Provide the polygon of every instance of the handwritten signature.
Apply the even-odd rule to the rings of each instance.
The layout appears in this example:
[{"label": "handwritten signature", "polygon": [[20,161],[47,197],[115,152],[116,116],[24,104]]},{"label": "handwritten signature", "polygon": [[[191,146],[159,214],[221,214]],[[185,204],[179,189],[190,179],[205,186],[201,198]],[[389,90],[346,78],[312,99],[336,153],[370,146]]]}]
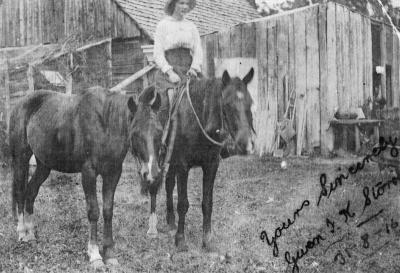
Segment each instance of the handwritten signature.
[{"label": "handwritten signature", "polygon": [[[327,175],[324,173],[320,175],[320,185],[321,189],[319,195],[316,205],[318,208],[323,198],[329,199],[331,195],[338,187],[342,186],[344,181],[364,168],[366,164],[370,162],[373,157],[377,157],[390,146],[390,155],[393,157],[398,157],[399,153],[398,149],[396,148],[397,138],[393,139],[390,136],[388,142],[381,136],[378,146],[373,148],[371,153],[367,154],[362,161],[352,165],[347,169],[347,173],[338,175],[334,180],[327,185]],[[294,224],[300,213],[304,208],[310,206],[310,200],[304,200],[300,208],[293,213],[293,220],[289,219],[280,226],[275,229],[273,237],[269,238],[267,233],[264,229],[259,236],[261,240],[273,248],[273,257],[279,257],[279,249],[277,241],[282,235],[282,231],[287,229]],[[328,239],[325,235],[319,234],[307,241],[304,248],[299,249],[293,254],[286,250],[284,257],[287,264],[292,266],[292,273],[299,273],[298,262],[312,249]],[[380,181],[371,187],[365,186],[362,192],[365,200],[361,215],[374,201],[379,199],[386,192],[390,190],[392,186],[397,186],[398,177],[395,177],[385,182]],[[343,218],[344,223],[348,224],[349,219],[356,217],[356,212],[351,207],[351,201],[348,199],[346,207],[339,210],[338,215]],[[326,226],[331,229],[329,230],[332,236],[338,229],[335,221],[326,217]],[[375,214],[358,224],[357,229],[374,219],[383,212],[383,208],[381,211]],[[369,241],[370,235],[366,233],[361,236],[362,244],[363,248],[369,248]],[[338,261],[342,264],[345,263],[345,256],[339,251],[335,256],[334,261]],[[392,220],[391,225],[392,229],[397,228],[398,224]],[[348,257],[351,257],[351,249],[347,248],[345,250]],[[340,241],[338,241],[330,245],[329,247]],[[387,232],[389,226],[387,224]]]}]

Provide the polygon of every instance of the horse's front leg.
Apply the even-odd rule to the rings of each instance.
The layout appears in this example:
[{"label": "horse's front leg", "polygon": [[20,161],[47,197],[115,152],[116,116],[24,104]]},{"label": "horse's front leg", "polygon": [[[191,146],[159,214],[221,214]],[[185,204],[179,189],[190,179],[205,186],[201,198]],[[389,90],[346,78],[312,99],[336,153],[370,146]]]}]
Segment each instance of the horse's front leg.
[{"label": "horse's front leg", "polygon": [[178,221],[178,225],[177,232],[175,236],[175,244],[179,251],[187,251],[188,249],[185,239],[184,231],[185,227],[185,218],[189,207],[189,203],[187,193],[187,186],[188,174],[189,170],[185,169],[178,169],[177,174],[178,199],[177,209],[179,218]]},{"label": "horse's front leg", "polygon": [[216,162],[211,162],[202,167],[203,173],[203,198],[202,202],[203,222],[203,247],[206,251],[210,252],[215,250],[212,244],[211,239],[211,219],[213,204],[213,192],[214,182],[218,168],[219,164],[218,160],[214,161]]},{"label": "horse's front leg", "polygon": [[113,205],[114,201],[114,196],[117,185],[121,175],[122,169],[122,165],[115,170],[111,171],[106,175],[102,175],[103,179],[103,187],[102,191],[103,197],[103,216],[104,220],[103,249],[104,262],[107,264],[115,265],[119,264],[114,252],[114,244],[112,230]]},{"label": "horse's front leg", "polygon": [[89,222],[89,234],[88,251],[87,251],[91,265],[96,268],[97,267],[104,266],[99,250],[97,239],[97,223],[99,216],[99,210],[96,191],[96,173],[94,169],[89,164],[85,164],[82,170],[82,184],[85,195],[87,207],[87,214]]},{"label": "horse's front leg", "polygon": [[173,193],[176,181],[176,176],[174,168],[171,168],[172,166],[170,168],[166,177],[166,186],[165,184],[166,192],[166,211],[167,213],[166,218],[168,226],[170,231],[176,230],[175,218],[173,202]]},{"label": "horse's front leg", "polygon": [[158,235],[157,226],[157,222],[156,207],[156,203],[157,191],[153,192],[150,192],[151,202],[151,208],[149,220],[149,228],[147,232],[147,236],[148,236],[151,238],[156,238]]}]

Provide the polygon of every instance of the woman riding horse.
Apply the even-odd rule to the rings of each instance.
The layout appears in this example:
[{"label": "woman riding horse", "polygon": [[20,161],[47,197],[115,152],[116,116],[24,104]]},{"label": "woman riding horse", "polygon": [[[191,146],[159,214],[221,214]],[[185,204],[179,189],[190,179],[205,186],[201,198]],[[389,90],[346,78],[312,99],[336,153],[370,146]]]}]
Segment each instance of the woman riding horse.
[{"label": "woman riding horse", "polygon": [[174,88],[188,75],[195,77],[200,76],[201,70],[201,64],[203,55],[199,33],[194,23],[185,18],[186,14],[194,8],[196,4],[195,0],[168,0],[164,9],[167,16],[160,21],[156,28],[154,42],[154,59],[159,69],[156,74],[155,78],[157,91],[159,92],[162,98],[161,114],[162,120],[160,121],[164,124],[168,115],[168,97],[172,97]]}]

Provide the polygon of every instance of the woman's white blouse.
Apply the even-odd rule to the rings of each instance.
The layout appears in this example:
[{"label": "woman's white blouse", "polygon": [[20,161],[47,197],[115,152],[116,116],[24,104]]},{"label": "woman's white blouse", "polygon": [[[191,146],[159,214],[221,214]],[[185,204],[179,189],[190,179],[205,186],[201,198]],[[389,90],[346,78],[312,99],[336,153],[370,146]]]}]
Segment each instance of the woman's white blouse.
[{"label": "woman's white blouse", "polygon": [[165,51],[171,49],[182,47],[190,49],[193,58],[191,67],[198,72],[201,72],[201,66],[203,55],[199,33],[194,23],[186,19],[179,21],[171,16],[167,16],[159,22],[156,28],[154,39],[154,58],[157,65],[162,71],[164,73],[173,67],[168,64],[168,63],[165,57]]}]

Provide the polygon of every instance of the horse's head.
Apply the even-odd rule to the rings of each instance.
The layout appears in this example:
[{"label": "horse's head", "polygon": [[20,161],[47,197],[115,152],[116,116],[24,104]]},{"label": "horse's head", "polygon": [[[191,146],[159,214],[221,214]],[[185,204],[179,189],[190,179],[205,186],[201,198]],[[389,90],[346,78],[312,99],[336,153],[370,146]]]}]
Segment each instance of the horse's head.
[{"label": "horse's head", "polygon": [[229,132],[231,135],[240,154],[250,154],[254,152],[253,131],[254,133],[253,120],[251,108],[253,102],[246,85],[252,80],[254,73],[254,69],[252,68],[243,79],[236,77],[232,79],[227,71],[224,72],[222,78],[222,96],[223,110],[228,128]]},{"label": "horse's head", "polygon": [[160,95],[155,90],[154,85],[145,89],[139,97],[137,106],[132,97],[128,101],[128,106],[133,115],[129,130],[132,153],[138,159],[140,167],[139,173],[141,178],[142,192],[143,193],[151,192],[153,188],[157,189],[161,180],[161,171],[158,164],[159,160],[158,156],[160,148],[162,136],[162,127],[158,118],[157,113],[160,107],[161,101]]}]

